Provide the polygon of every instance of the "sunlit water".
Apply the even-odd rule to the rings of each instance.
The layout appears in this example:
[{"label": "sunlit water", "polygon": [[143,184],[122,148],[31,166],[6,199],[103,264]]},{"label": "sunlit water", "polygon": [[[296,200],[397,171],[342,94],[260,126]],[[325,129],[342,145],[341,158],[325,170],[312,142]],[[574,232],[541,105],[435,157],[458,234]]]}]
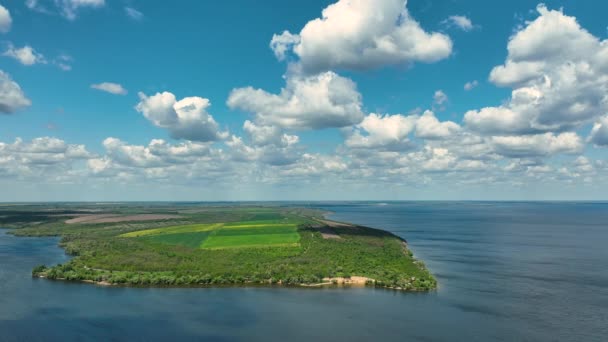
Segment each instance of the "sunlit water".
[{"label": "sunlit water", "polygon": [[38,264],[56,264],[68,260],[55,239],[17,238],[0,231],[0,341],[105,340],[142,340],[285,341],[315,340],[454,341],[524,340],[537,341],[605,341],[608,331],[608,203],[554,203],[390,202],[386,203],[330,204],[317,205],[333,212],[331,218],[389,230],[407,239],[416,256],[425,262],[440,284],[438,291],[427,294],[414,294],[369,288],[335,289],[261,288],[168,289],[105,288],[90,285],[55,282],[30,278],[31,269]]}]

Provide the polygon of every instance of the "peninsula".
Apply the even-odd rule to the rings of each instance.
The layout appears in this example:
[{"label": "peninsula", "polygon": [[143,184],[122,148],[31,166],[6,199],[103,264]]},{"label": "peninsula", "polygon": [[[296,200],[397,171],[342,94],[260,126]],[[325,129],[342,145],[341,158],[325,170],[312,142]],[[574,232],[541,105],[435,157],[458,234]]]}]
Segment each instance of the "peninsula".
[{"label": "peninsula", "polygon": [[0,207],[0,227],[11,228],[10,233],[19,236],[61,236],[60,245],[72,258],[64,265],[41,265],[32,270],[33,276],[53,280],[79,281],[105,285],[160,287],[217,286],[258,286],[278,285],[289,286],[364,285],[411,291],[428,291],[436,288],[437,283],[421,261],[415,260],[404,239],[385,231],[326,219],[322,211],[313,209],[262,205],[204,206],[192,204],[72,204],[18,205]]}]

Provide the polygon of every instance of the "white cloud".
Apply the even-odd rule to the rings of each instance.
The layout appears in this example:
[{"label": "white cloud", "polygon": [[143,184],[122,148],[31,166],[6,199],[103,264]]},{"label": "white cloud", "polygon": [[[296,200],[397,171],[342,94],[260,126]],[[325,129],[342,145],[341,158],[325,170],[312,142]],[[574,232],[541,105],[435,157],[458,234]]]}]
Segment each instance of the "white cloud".
[{"label": "white cloud", "polygon": [[436,139],[445,139],[459,132],[461,127],[455,123],[450,121],[440,122],[435,116],[433,112],[429,111],[425,111],[423,115],[419,118],[416,124],[416,137],[423,139],[427,139],[431,140]]},{"label": "white cloud", "polygon": [[407,64],[415,62],[435,62],[450,56],[452,49],[452,42],[448,36],[434,32],[426,32],[415,19],[411,17],[406,8],[406,0],[340,0],[322,10],[322,17],[309,21],[297,35],[287,31],[273,37],[271,45],[278,59],[284,59],[287,51],[291,50],[298,57],[303,69],[310,73],[335,69],[369,69],[390,65]]},{"label": "white cloud", "polygon": [[475,80],[465,83],[464,88],[465,91],[470,91],[478,86],[478,81],[476,80]]},{"label": "white cloud", "polygon": [[105,178],[130,184],[136,183],[145,184],[152,179],[158,186],[160,181],[173,186],[185,183],[195,179],[206,179],[215,185],[233,177],[232,166],[220,150],[211,149],[211,143],[203,143],[187,141],[176,144],[171,144],[161,139],[154,139],[147,145],[131,145],[119,139],[110,137],[102,141],[106,154],[87,161],[87,168],[90,174],[98,178]]},{"label": "white cloud", "polygon": [[[25,3],[29,9],[42,13],[50,14],[54,12],[50,8],[54,7],[60,14],[69,20],[76,20],[79,11],[85,8],[91,8],[93,9],[105,6],[105,0],[53,0],[52,2],[49,0],[26,0]],[[48,6],[42,5],[46,2]]]},{"label": "white cloud", "polygon": [[127,16],[137,21],[142,20],[144,16],[143,13],[134,8],[130,7],[125,7],[125,12]]},{"label": "white cloud", "polygon": [[434,94],[434,103],[440,105],[441,105],[448,101],[448,98],[446,94],[441,90],[437,90]]},{"label": "white cloud", "polygon": [[464,121],[469,128],[487,134],[510,134],[533,133],[537,131],[531,128],[525,119],[522,114],[517,111],[507,107],[487,107],[479,110],[474,110],[466,112],[464,117]]},{"label": "white cloud", "polygon": [[116,174],[115,170],[112,170],[114,166],[109,158],[94,158],[87,161],[87,168],[91,171],[93,175],[99,175],[112,176]]},{"label": "white cloud", "polygon": [[10,114],[22,108],[31,106],[31,102],[26,96],[19,85],[11,79],[10,75],[1,70],[0,71],[0,114]]},{"label": "white cloud", "polygon": [[543,4],[537,7],[539,17],[517,32],[510,40],[508,46],[508,56],[505,64],[494,68],[490,75],[490,81],[498,85],[513,88],[511,99],[501,106],[469,111],[465,115],[465,121],[468,127],[486,134],[513,134],[558,131],[577,128],[596,119],[608,111],[608,40],[601,41],[580,26],[574,17],[568,16],[560,11],[548,10]]},{"label": "white cloud", "polygon": [[103,145],[106,150],[107,159],[94,161],[92,167],[97,168],[103,166],[120,165],[126,167],[146,168],[163,167],[179,164],[190,164],[205,156],[209,156],[212,152],[208,144],[198,143],[189,141],[181,143],[177,145],[171,145],[161,139],[155,139],[150,142],[148,146],[136,145],[130,145],[124,142],[119,139],[110,137],[103,141]]},{"label": "white cloud", "polygon": [[449,100],[447,95],[441,90],[437,90],[434,94],[433,99],[433,103],[436,108],[436,109],[441,111],[445,110],[445,106]]},{"label": "white cloud", "polygon": [[95,89],[116,95],[125,95],[129,92],[121,85],[116,83],[106,82],[101,82],[103,83],[96,84],[92,84],[90,88]]},{"label": "white cloud", "polygon": [[549,156],[557,154],[578,154],[582,153],[584,146],[581,138],[575,133],[569,132],[556,135],[549,133],[536,135],[516,136],[500,136],[492,137],[491,140],[496,153],[509,157],[516,158],[523,158],[545,156]]},{"label": "white cloud", "polygon": [[[242,190],[252,184],[265,187],[263,191],[301,191],[305,190],[324,191],[324,197],[345,188],[359,195],[367,194],[364,189],[382,193],[404,189],[415,191],[470,189],[471,186],[496,186],[501,189],[532,184],[536,187],[548,182],[565,185],[575,182],[605,182],[608,169],[605,163],[581,156],[575,159],[565,157],[563,162],[544,162],[551,154],[575,152],[578,138],[545,134],[535,138],[531,136],[489,140],[514,160],[508,164],[501,163],[502,159],[471,159],[461,153],[462,146],[451,142],[469,139],[463,134],[456,139],[443,141],[448,145],[434,145],[439,141],[432,141],[421,149],[410,151],[383,151],[381,147],[359,150],[366,153],[343,153],[349,150],[327,154],[307,153],[289,146],[281,147],[274,144],[247,146],[240,137],[232,136],[221,149],[215,149],[216,143],[200,143],[189,141],[172,144],[156,138],[146,145],[132,145],[115,138],[107,138],[103,143],[105,154],[93,155],[82,145],[72,145],[55,138],[43,137],[27,142],[18,139],[13,143],[0,143],[0,174],[3,179],[15,182],[19,180],[32,185],[65,183],[76,184],[80,188],[106,187],[110,184],[119,184],[122,191],[152,184],[167,190],[192,188],[195,184],[210,189],[223,189],[235,192],[236,199],[243,195]],[[386,134],[382,126],[387,126],[383,121],[369,130],[377,129],[377,134],[404,137],[401,132]],[[259,196],[260,189],[256,188],[253,196]],[[276,184],[281,188],[266,188]]]},{"label": "white cloud", "polygon": [[254,168],[253,162],[259,162],[263,165],[283,166],[295,163],[301,155],[299,149],[295,148],[298,137],[294,136],[282,135],[281,140],[287,138],[290,140],[269,143],[265,142],[256,142],[252,139],[254,146],[249,146],[244,142],[242,138],[233,135],[230,139],[226,141],[226,145],[230,148],[229,154],[232,160],[239,162],[249,162],[249,167]]},{"label": "white cloud", "polygon": [[55,0],[56,5],[61,9],[61,13],[69,20],[73,20],[77,17],[77,13],[80,9],[85,8],[97,8],[105,6],[105,0]]},{"label": "white cloud", "polygon": [[281,35],[274,34],[271,40],[270,47],[273,51],[278,60],[281,61],[285,60],[287,52],[296,44],[300,43],[300,38],[298,35],[290,33],[289,31],[284,31]]},{"label": "white cloud", "polygon": [[12,19],[9,10],[4,7],[0,4],[0,33],[6,33],[10,31],[12,23]]},{"label": "white cloud", "polygon": [[590,159],[584,156],[579,156],[574,160],[573,165],[577,172],[586,173],[591,173],[595,171],[595,166]]},{"label": "white cloud", "polygon": [[273,126],[259,126],[248,120],[246,120],[243,125],[243,129],[248,135],[252,143],[257,146],[276,145],[274,146],[285,147],[296,144],[299,140],[299,136],[285,134],[279,127]]},{"label": "white cloud", "polygon": [[608,146],[608,116],[604,116],[606,117],[601,118],[598,122],[594,124],[588,141],[598,146],[604,146],[604,147]]},{"label": "white cloud", "polygon": [[453,168],[457,161],[456,157],[447,149],[443,148],[434,148],[427,146],[425,149],[427,160],[422,163],[422,168],[426,171],[438,172],[439,171],[447,171]]},{"label": "white cloud", "polygon": [[70,173],[70,171],[78,161],[85,160],[92,157],[91,153],[87,151],[84,145],[67,144],[62,140],[56,138],[46,137],[42,137],[26,142],[19,138],[12,143],[6,143],[0,142],[0,174],[4,177],[32,180],[34,185],[38,182],[54,182]]},{"label": "white cloud", "polygon": [[277,126],[290,129],[318,129],[334,127],[344,127],[358,123],[362,120],[364,115],[361,109],[361,97],[356,88],[356,84],[349,79],[340,76],[332,72],[327,72],[311,76],[287,75],[286,80],[286,85],[279,94],[272,94],[260,89],[255,89],[251,87],[234,89],[226,102],[231,109],[238,109],[255,114],[256,122],[265,126]]},{"label": "white cloud", "polygon": [[212,141],[223,139],[229,135],[225,132],[220,132],[218,124],[214,119],[207,111],[211,104],[209,100],[201,97],[187,97],[177,102],[175,95],[169,92],[158,93],[149,97],[141,92],[139,93],[140,101],[136,106],[136,110],[141,113],[156,126],[167,129],[172,137],[176,139],[183,139],[203,142]]},{"label": "white cloud", "polygon": [[53,59],[53,64],[54,64],[59,68],[64,71],[70,71],[72,68],[71,64],[73,62],[73,58],[71,56],[64,54],[60,54],[54,61]]},{"label": "white cloud", "polygon": [[312,177],[319,177],[323,178],[332,175],[344,173],[348,168],[348,164],[341,158],[337,156],[332,156],[317,154],[307,153],[302,155],[301,159],[296,163],[289,165],[289,167],[283,167],[277,171],[278,175],[277,176],[286,181],[291,181],[294,179],[303,179],[307,180]]},{"label": "white cloud", "polygon": [[[31,46],[27,45],[21,48],[17,48],[9,42],[8,49],[1,55],[12,58],[16,60],[20,63],[27,66],[31,66],[37,64],[48,64],[49,62],[46,58],[44,55],[38,52],[33,48]],[[72,68],[70,64],[73,60],[72,57],[65,54],[61,54],[50,61],[50,63],[56,66],[64,71],[68,71]]]},{"label": "white cloud", "polygon": [[372,113],[366,117],[361,123],[354,127],[345,142],[345,145],[350,148],[360,149],[399,150],[408,149],[413,146],[407,136],[413,131],[416,126],[417,116],[389,115],[381,115]]},{"label": "white cloud", "polygon": [[31,46],[27,45],[21,48],[17,48],[10,44],[7,50],[2,55],[13,58],[23,65],[30,66],[36,64],[46,64],[47,62],[43,55],[35,51]]},{"label": "white cloud", "polygon": [[459,15],[453,15],[449,17],[443,22],[447,25],[457,27],[462,30],[466,32],[473,30],[474,26],[472,22],[468,17]]}]

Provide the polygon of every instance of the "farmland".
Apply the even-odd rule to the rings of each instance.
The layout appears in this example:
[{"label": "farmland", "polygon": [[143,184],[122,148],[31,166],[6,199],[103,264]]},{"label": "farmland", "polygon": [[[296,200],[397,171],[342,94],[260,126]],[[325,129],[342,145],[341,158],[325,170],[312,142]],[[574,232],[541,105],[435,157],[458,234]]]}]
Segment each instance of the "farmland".
[{"label": "farmland", "polygon": [[198,224],[160,228],[138,231],[123,234],[119,237],[128,238],[138,238],[148,242],[171,245],[179,245],[192,248],[209,249],[240,248],[258,247],[287,246],[297,247],[300,237],[297,231],[298,220],[262,220],[254,221],[208,224]]},{"label": "farmland", "polygon": [[[354,279],[370,285],[416,291],[433,289],[437,284],[422,262],[415,260],[403,240],[385,231],[327,220],[321,211],[290,207],[267,207],[245,206],[222,207],[159,205],[131,205],[73,207],[69,206],[0,208],[0,225],[12,228],[11,233],[20,236],[62,236],[60,244],[73,258],[64,265],[41,265],[32,272],[36,276],[51,279],[92,282],[98,284],[132,286],[166,286],[287,285],[314,285]],[[95,210],[95,215],[130,218],[123,221],[115,219],[110,222],[86,221],[66,223],[71,217],[82,217],[83,210]],[[133,221],[132,217],[153,217],[158,214],[159,220]]]}]

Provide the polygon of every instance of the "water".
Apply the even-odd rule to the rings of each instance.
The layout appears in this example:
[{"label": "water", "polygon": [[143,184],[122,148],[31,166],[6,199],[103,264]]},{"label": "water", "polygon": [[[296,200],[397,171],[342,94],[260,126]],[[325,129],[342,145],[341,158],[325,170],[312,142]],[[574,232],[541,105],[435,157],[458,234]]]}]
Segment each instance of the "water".
[{"label": "water", "polygon": [[209,340],[226,341],[241,340],[290,341],[319,340],[452,341],[457,340],[604,341],[608,333],[608,203],[554,203],[391,202],[387,203],[323,204],[322,207],[334,212],[331,218],[386,229],[407,239],[416,256],[424,260],[441,285],[435,293],[415,294],[376,289],[295,289],[291,288],[153,289],[108,288],[35,279],[30,278],[30,271],[35,265],[65,262],[67,258],[57,246],[57,239],[15,238],[0,230],[0,341],[99,340]]}]

